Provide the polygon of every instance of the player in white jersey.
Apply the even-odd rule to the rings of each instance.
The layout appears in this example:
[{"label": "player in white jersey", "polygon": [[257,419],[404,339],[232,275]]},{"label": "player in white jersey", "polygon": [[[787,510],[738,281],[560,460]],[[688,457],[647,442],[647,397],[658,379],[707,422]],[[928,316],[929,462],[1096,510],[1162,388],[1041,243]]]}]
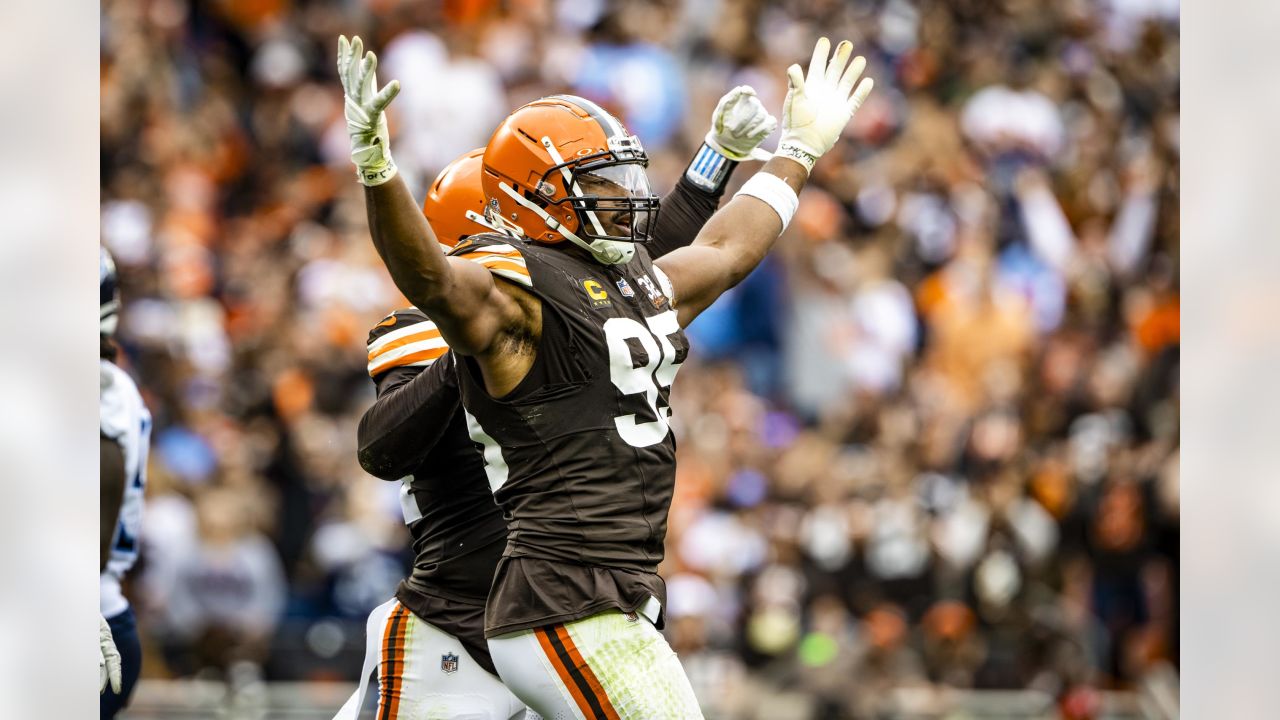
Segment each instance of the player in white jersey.
[{"label": "player in white jersey", "polygon": [[133,611],[121,588],[121,580],[136,561],[144,500],[151,417],[132,378],[113,362],[116,352],[112,340],[117,322],[119,300],[114,263],[106,250],[102,248],[100,258],[100,451],[101,455],[100,540],[100,609],[104,623],[100,639],[103,656],[103,681],[110,677],[110,688],[103,688],[100,700],[100,718],[112,718],[126,705],[140,672],[141,652]]}]

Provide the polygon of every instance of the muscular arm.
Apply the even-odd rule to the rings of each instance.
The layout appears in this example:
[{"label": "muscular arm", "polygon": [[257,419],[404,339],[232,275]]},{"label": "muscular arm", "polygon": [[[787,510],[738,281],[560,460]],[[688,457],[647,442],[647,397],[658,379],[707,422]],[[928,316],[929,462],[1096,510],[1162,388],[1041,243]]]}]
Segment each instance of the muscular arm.
[{"label": "muscular arm", "polygon": [[400,291],[434,320],[451,348],[465,355],[479,355],[488,350],[505,329],[526,320],[522,305],[511,298],[512,289],[501,288],[487,269],[473,262],[445,256],[418,204],[399,175],[380,185],[365,188],[367,217],[374,245]]},{"label": "muscular arm", "polygon": [[398,367],[383,374],[376,380],[378,399],[362,416],[358,429],[359,462],[368,473],[385,480],[397,480],[411,473],[419,466],[460,410],[460,398],[452,356],[447,354],[426,368],[414,367]]},{"label": "muscular arm", "polygon": [[100,436],[100,572],[105,570],[109,556],[122,503],[125,486],[125,461],[122,448],[117,442],[105,436]]},{"label": "muscular arm", "polygon": [[469,262],[445,257],[433,232],[391,159],[386,108],[399,91],[399,83],[394,80],[379,90],[376,77],[377,59],[373,52],[366,53],[361,38],[338,37],[337,67],[344,94],[344,113],[352,146],[352,160],[365,190],[366,211],[373,242],[398,288],[420,309],[427,312],[437,323],[442,335],[455,351],[476,356],[488,350],[505,328],[520,329],[523,306],[500,288],[486,269]]},{"label": "muscular arm", "polygon": [[[687,326],[719,296],[740,282],[761,262],[783,230],[781,218],[767,203],[755,197],[739,195],[712,216],[689,247],[677,250],[655,262],[670,279],[675,295],[675,306],[681,326]],[[777,176],[798,193],[808,176],[806,169],[794,160],[776,156],[768,162],[761,171]]]}]

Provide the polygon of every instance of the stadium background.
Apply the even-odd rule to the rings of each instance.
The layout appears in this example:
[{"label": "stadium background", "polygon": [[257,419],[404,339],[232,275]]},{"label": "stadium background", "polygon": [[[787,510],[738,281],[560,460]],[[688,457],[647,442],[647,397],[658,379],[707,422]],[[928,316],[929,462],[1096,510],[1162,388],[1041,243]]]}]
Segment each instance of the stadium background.
[{"label": "stadium background", "polygon": [[118,0],[102,5],[101,104],[102,239],[118,260],[125,302],[119,340],[156,420],[142,561],[130,580],[147,657],[135,717],[213,717],[264,717],[266,704],[336,708],[359,671],[366,611],[387,598],[409,563],[396,486],[364,475],[355,461],[355,423],[372,398],[363,349],[365,331],[402,301],[369,243],[361,194],[352,174],[333,59],[337,34],[361,34],[404,88],[391,117],[396,158],[417,190],[454,156],[479,145],[512,107],[566,89],[610,106],[647,145],[655,186],[668,189],[698,145],[718,96],[735,84],[752,84],[776,116],[785,92],[784,67],[806,58],[816,35],[853,39],[878,86],[838,148],[818,165],[795,220],[766,264],[692,327],[694,352],[674,388],[679,478],[668,541],[669,633],[711,718],[910,717],[959,711],[971,716],[1156,717],[1176,694],[1178,553],[1178,8],[1176,0],[955,1],[557,0],[422,2],[407,0]]}]

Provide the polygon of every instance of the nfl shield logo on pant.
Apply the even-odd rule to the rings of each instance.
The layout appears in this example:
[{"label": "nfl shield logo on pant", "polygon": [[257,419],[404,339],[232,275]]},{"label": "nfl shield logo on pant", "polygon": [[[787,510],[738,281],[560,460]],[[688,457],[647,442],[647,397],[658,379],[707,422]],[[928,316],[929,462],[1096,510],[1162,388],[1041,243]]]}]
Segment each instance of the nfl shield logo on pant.
[{"label": "nfl shield logo on pant", "polygon": [[458,670],[459,662],[459,655],[452,653],[445,653],[441,659],[441,670],[447,674],[452,674]]}]

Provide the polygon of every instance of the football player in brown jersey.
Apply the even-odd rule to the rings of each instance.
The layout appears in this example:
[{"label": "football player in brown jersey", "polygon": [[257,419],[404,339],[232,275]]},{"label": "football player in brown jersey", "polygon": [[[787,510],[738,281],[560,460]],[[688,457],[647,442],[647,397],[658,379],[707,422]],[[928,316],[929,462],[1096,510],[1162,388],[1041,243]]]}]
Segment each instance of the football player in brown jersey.
[{"label": "football player in brown jersey", "polygon": [[366,187],[366,207],[374,244],[402,292],[434,320],[453,352],[469,435],[481,448],[490,487],[508,522],[508,539],[488,598],[485,626],[490,650],[502,681],[528,706],[546,717],[637,718],[702,717],[679,660],[660,633],[665,588],[658,574],[674,477],[674,443],[669,426],[668,390],[688,349],[682,328],[758,264],[793,216],[801,187],[817,159],[832,147],[871,89],[870,80],[857,83],[866,61],[851,58],[852,44],[818,41],[807,73],[792,65],[778,151],[700,231],[692,244],[653,261],[644,246],[659,208],[643,172],[648,160],[639,141],[593,102],[571,96],[543,98],[517,110],[500,125],[483,154],[483,181],[492,212],[522,227],[524,238],[479,234],[444,254],[391,160],[384,109],[398,91],[398,82],[376,87],[376,58],[356,39],[340,38],[338,63],[358,177]]},{"label": "football player in brown jersey", "polygon": [[[398,587],[395,598],[370,613],[365,678],[378,667],[381,708],[389,717],[471,717],[496,720],[523,717],[526,707],[499,682],[484,636],[484,606],[496,567],[506,543],[506,524],[486,481],[482,457],[468,436],[453,360],[437,328],[423,312],[413,307],[396,310],[373,327],[368,340],[368,370],[379,396],[359,425],[359,459],[365,470],[380,478],[402,482],[401,502],[415,555],[413,571]],[[653,230],[650,248],[656,257],[689,244],[717,207],[731,174],[777,126],[749,87],[739,86],[720,98],[706,139],[671,192],[663,200],[663,212]],[[483,147],[463,155],[443,170],[428,190],[422,209],[440,244],[450,249],[470,234],[511,231],[515,228],[489,215],[481,177]],[[359,690],[339,718],[351,718],[362,701]],[[403,655],[395,659],[396,643],[386,639],[399,639]]]}]

